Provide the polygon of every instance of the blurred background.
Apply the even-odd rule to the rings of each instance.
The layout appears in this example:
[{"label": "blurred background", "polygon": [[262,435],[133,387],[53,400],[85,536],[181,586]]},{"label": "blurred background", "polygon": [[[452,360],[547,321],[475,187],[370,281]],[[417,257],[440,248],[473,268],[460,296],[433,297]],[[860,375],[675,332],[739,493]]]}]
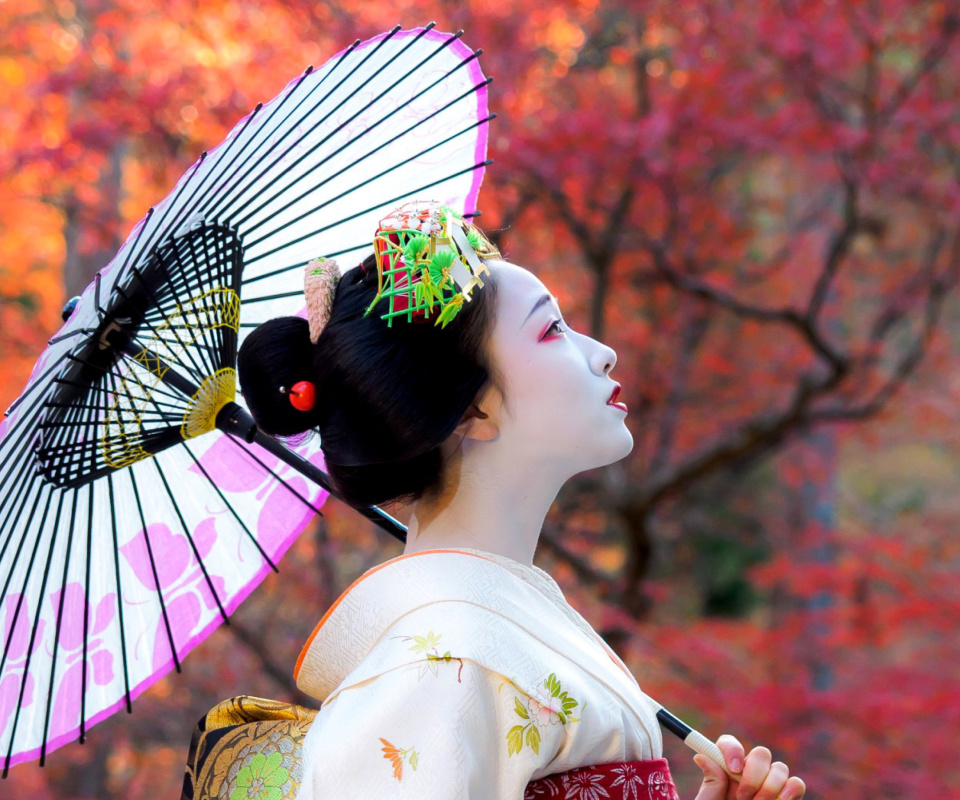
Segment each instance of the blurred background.
[{"label": "blurred background", "polygon": [[[960,798],[960,535],[960,324],[960,15],[952,2],[751,0],[728,2],[613,0],[314,1],[0,0],[0,405],[16,398],[70,296],[79,294],[147,210],[171,190],[179,176],[259,101],[268,101],[309,64],[318,66],[354,39],[437,20],[438,30],[463,30],[493,82],[491,158],[480,200],[483,226],[511,260],[534,270],[559,298],[569,324],[614,346],[636,448],[625,461],[572,479],[551,509],[536,560],[562,584],[569,599],[622,654],[647,692],[712,737],[730,731],[749,745],[764,744],[806,779],[810,798]],[[79,744],[56,750],[45,767],[21,764],[0,787],[3,798],[177,798],[193,724],[216,701],[240,693],[312,703],[296,692],[291,674],[299,649],[326,607],[364,570],[400,552],[400,546],[332,499],[271,576],[185,663]],[[671,740],[665,743],[683,797],[694,797],[699,773],[685,748]]]}]

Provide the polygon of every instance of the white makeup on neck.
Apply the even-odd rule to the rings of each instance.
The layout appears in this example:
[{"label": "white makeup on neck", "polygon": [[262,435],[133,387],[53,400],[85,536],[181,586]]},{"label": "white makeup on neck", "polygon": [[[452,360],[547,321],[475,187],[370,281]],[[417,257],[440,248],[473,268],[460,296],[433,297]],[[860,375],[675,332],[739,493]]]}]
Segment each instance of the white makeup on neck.
[{"label": "white makeup on neck", "polygon": [[616,362],[615,350],[566,326],[553,297],[535,274],[503,260],[489,264],[498,283],[495,319],[489,343],[490,351],[504,378],[506,402],[492,385],[483,391],[475,404],[486,417],[468,414],[444,447],[450,458],[443,495],[417,502],[410,522],[405,553],[430,549],[467,547],[497,553],[530,565],[546,513],[564,483],[579,472],[613,463],[628,455],[634,444],[621,407],[607,404],[617,384],[608,374]]}]

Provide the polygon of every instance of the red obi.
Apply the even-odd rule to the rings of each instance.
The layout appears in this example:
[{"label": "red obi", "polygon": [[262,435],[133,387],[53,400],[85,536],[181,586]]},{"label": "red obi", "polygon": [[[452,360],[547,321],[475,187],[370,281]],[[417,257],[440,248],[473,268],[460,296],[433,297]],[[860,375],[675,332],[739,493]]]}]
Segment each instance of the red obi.
[{"label": "red obi", "polygon": [[528,783],[524,795],[524,800],[536,800],[540,798],[555,798],[562,800],[680,800],[671,776],[667,760],[662,758],[652,760],[612,763],[588,766],[545,777]]}]

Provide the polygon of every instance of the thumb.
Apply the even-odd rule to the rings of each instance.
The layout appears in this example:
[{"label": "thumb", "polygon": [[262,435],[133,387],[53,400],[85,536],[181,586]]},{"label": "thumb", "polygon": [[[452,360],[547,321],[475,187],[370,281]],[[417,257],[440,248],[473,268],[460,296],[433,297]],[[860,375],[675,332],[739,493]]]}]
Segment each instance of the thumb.
[{"label": "thumb", "polygon": [[696,754],[693,759],[696,765],[700,768],[704,775],[700,789],[695,800],[724,800],[727,791],[728,777],[724,770],[712,760],[701,754]]}]

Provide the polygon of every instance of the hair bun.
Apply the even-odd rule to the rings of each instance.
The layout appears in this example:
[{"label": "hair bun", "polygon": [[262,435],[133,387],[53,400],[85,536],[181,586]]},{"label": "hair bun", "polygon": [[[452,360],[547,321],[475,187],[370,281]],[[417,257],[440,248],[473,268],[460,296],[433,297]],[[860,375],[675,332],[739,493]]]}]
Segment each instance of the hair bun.
[{"label": "hair bun", "polygon": [[[295,436],[316,427],[319,416],[316,402],[310,411],[300,410],[290,403],[289,388],[301,382],[314,380],[313,356],[315,347],[310,341],[309,324],[304,318],[289,316],[272,319],[258,326],[244,340],[239,350],[237,362],[241,393],[258,427],[266,433],[276,436]],[[319,401],[321,393],[318,388],[316,397]]]}]

